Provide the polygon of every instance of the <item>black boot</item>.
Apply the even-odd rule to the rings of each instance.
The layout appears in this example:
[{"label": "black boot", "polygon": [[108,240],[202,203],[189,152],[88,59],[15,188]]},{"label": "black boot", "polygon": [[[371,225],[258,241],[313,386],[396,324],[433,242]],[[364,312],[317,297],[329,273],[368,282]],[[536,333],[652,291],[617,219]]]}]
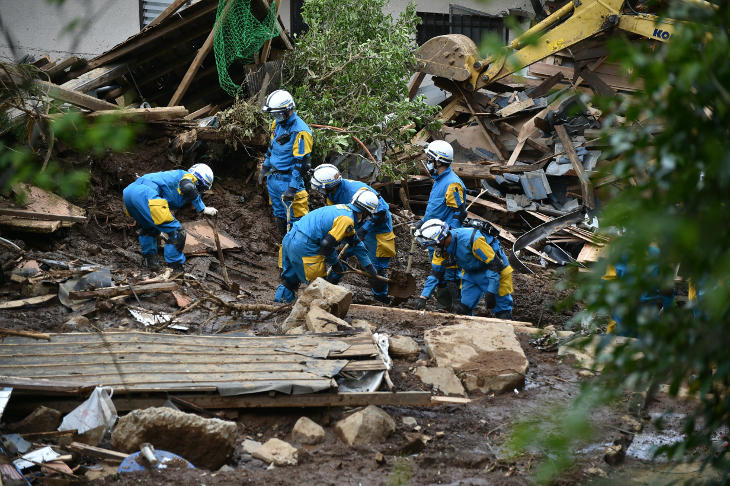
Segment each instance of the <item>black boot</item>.
[{"label": "black boot", "polygon": [[184,270],[184,264],[182,263],[176,262],[174,263],[167,263],[167,266],[173,270],[175,272],[183,272]]},{"label": "black boot", "polygon": [[157,272],[161,270],[161,266],[159,260],[158,254],[150,254],[148,255],[144,255],[144,264],[147,269],[154,272]]},{"label": "black boot", "polygon": [[499,319],[512,320],[513,320],[513,316],[511,310],[507,311],[502,311],[495,314],[495,317]]}]

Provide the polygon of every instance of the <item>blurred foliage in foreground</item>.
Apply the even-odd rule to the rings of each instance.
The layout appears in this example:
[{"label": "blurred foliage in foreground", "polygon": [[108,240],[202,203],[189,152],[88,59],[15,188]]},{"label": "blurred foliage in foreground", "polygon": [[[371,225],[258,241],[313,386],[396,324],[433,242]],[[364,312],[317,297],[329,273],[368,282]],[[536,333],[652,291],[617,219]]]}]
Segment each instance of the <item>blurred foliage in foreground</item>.
[{"label": "blurred foliage in foreground", "polygon": [[42,89],[35,81],[44,77],[41,71],[32,65],[0,63],[0,158],[0,191],[5,192],[18,182],[27,182],[55,192],[65,197],[77,197],[85,194],[89,178],[88,170],[71,168],[59,162],[58,154],[62,152],[89,153],[99,155],[108,150],[121,151],[131,147],[138,127],[127,119],[123,120],[114,115],[99,116],[92,120],[84,117],[81,113],[45,96]]},{"label": "blurred foliage in foreground", "polygon": [[[730,320],[730,157],[730,32],[730,3],[718,2],[716,10],[672,2],[665,16],[693,21],[678,25],[670,43],[658,45],[648,42],[616,41],[612,46],[613,57],[644,81],[645,91],[623,100],[602,100],[601,107],[616,115],[625,115],[626,123],[606,136],[617,161],[610,170],[623,181],[634,180],[615,193],[601,213],[602,226],[622,229],[612,244],[605,259],[589,273],[572,275],[577,297],[588,305],[586,312],[593,316],[615,316],[621,333],[638,337],[614,348],[598,378],[583,389],[575,405],[581,413],[566,413],[569,420],[524,424],[517,428],[514,445],[521,451],[541,449],[546,458],[535,479],[548,484],[570,465],[577,445],[587,435],[572,431],[586,430],[588,409],[581,404],[603,402],[627,392],[651,389],[658,384],[668,384],[671,396],[677,396],[681,386],[698,402],[684,423],[684,441],[658,450],[674,460],[700,460],[720,473],[723,484],[730,480],[727,449],[713,442],[713,434],[726,433],[730,419],[730,334],[727,327]],[[659,316],[655,307],[638,305],[642,294],[672,291],[677,265],[682,279],[695,283],[700,299],[663,310]],[[611,281],[600,280],[610,261],[628,264],[628,277]],[[660,257],[646,251],[652,243],[660,249]],[[663,131],[652,134],[650,124],[663,124]]]}]

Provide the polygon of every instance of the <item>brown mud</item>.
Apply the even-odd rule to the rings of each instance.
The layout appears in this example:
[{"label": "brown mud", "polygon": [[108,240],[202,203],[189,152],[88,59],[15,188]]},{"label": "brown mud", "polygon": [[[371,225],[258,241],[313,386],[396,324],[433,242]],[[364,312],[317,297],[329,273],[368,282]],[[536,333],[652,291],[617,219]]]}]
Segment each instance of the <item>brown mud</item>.
[{"label": "brown mud", "polygon": [[[135,473],[98,480],[97,485],[216,484],[530,484],[538,456],[530,453],[514,456],[506,446],[513,423],[569,402],[577,393],[582,379],[570,364],[561,362],[555,353],[536,350],[525,335],[518,336],[530,363],[524,387],[500,395],[471,394],[472,404],[429,408],[383,407],[397,422],[397,431],[383,444],[353,448],[347,447],[334,436],[332,424],[353,410],[345,408],[242,410],[237,415],[241,442],[248,437],[262,442],[274,436],[288,441],[296,419],[305,414],[325,427],[327,434],[324,444],[300,447],[298,466],[274,469],[245,453],[239,445],[228,464],[236,470],[225,472],[181,469]],[[88,197],[74,203],[86,208],[90,221],[49,237],[2,234],[24,246],[28,257],[103,264],[110,267],[115,279],[135,282],[146,278],[132,220],[122,213],[122,189],[143,173],[174,168],[168,157],[166,140],[142,142],[132,153],[110,154],[90,162],[91,184]],[[241,243],[241,251],[227,252],[228,274],[242,288],[238,303],[271,303],[278,283],[277,254],[278,235],[263,192],[236,159],[215,163],[216,180],[212,192],[204,195],[205,204],[219,208],[218,229]],[[117,329],[140,330],[144,327],[132,318],[125,305],[98,301],[96,312],[89,315],[90,326],[66,324],[72,312],[56,301],[33,309],[0,310],[2,327],[46,332],[99,331]],[[563,329],[578,307],[561,308],[558,304],[572,293],[568,290],[557,291],[558,271],[546,269],[532,275],[514,274],[515,300],[514,319]],[[252,335],[276,334],[285,315],[273,316],[215,314],[216,308],[202,306],[177,321],[191,326],[191,332],[212,333],[239,331]],[[214,252],[190,258],[185,270],[215,294],[232,298],[214,278],[222,272]],[[596,444],[610,443],[622,426],[620,416],[625,413],[625,406],[604,407],[595,412]],[[602,458],[604,447],[576,456],[575,468],[560,481],[564,484],[584,484],[592,478],[586,471],[593,466],[614,474]],[[410,336],[423,347],[423,332],[440,324],[434,320],[421,319],[417,322],[396,318],[376,323],[380,332]],[[414,361],[396,360],[390,374],[397,390],[429,390],[413,373]],[[174,296],[166,293],[127,299],[128,303],[151,310],[171,313],[178,309]],[[354,292],[353,302],[377,305],[364,278],[349,274],[342,283]],[[406,225],[396,228],[398,254],[390,267],[405,271],[411,239]],[[32,288],[8,282],[0,288],[0,299],[7,300],[50,292],[50,288]],[[416,246],[412,272],[420,288],[430,271],[427,253]],[[190,207],[175,214],[183,222],[198,218]],[[181,290],[192,298],[203,297],[201,289],[191,284]],[[405,426],[402,417],[415,417],[419,431]],[[412,441],[415,432],[429,437],[425,444]],[[482,300],[476,315],[489,316]],[[411,309],[417,295],[398,306]],[[623,468],[639,464],[629,457]],[[426,363],[429,358],[423,350],[418,358]]]}]

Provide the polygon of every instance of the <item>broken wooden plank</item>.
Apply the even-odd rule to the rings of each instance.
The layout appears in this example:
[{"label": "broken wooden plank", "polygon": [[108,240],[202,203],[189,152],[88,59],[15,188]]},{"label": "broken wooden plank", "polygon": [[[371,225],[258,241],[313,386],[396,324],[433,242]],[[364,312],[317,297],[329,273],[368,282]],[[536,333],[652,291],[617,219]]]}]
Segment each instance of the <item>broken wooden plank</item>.
[{"label": "broken wooden plank", "polygon": [[6,376],[2,375],[0,378],[0,385],[19,390],[59,393],[82,394],[87,392],[93,390],[94,386],[61,380],[52,380],[21,377]]},{"label": "broken wooden plank", "polygon": [[90,456],[106,460],[117,462],[121,462],[129,456],[129,454],[93,446],[78,442],[73,442],[64,447],[69,450],[86,456]]},{"label": "broken wooden plank", "polygon": [[361,304],[351,304],[348,313],[348,317],[376,316],[380,320],[391,322],[396,318],[399,318],[408,320],[421,321],[425,318],[432,318],[441,321],[448,321],[455,324],[461,321],[465,321],[476,322],[486,324],[508,324],[514,327],[532,327],[532,323],[523,321],[515,321],[511,320],[454,314],[388,307],[384,307]]},{"label": "broken wooden plank", "polygon": [[74,90],[68,89],[62,87],[46,81],[38,80],[34,83],[39,87],[50,97],[59,100],[84,108],[91,110],[104,110],[117,109],[116,105],[89,95]]},{"label": "broken wooden plank", "polygon": [[55,439],[66,436],[71,436],[77,433],[77,429],[71,429],[71,430],[39,432],[34,432],[24,433],[18,434],[23,438],[27,440],[40,440]]},{"label": "broken wooden plank", "polygon": [[[620,89],[626,91],[634,91],[643,89],[643,81],[639,79],[634,81],[626,77],[615,74],[608,74],[600,72],[595,72],[608,85],[615,89]],[[530,65],[529,70],[530,74],[537,75],[551,76],[559,72],[563,74],[567,78],[572,79],[574,72],[574,67],[569,67],[549,64],[540,62]]]},{"label": "broken wooden plank", "polygon": [[553,87],[557,84],[565,79],[563,72],[559,72],[546,79],[539,85],[527,91],[528,95],[533,98],[537,98],[546,96]]},{"label": "broken wooden plank", "polygon": [[203,107],[183,117],[186,120],[194,120],[198,118],[201,118],[205,116],[214,109],[218,107],[211,104],[208,104]]},{"label": "broken wooden plank", "polygon": [[41,304],[48,302],[52,300],[57,297],[58,293],[52,293],[44,295],[16,300],[0,302],[0,309],[18,309],[29,306]]},{"label": "broken wooden plank", "polygon": [[15,209],[5,208],[0,208],[0,215],[12,216],[27,219],[49,221],[63,221],[84,222],[88,221],[86,216],[81,216],[58,214],[52,214],[33,211]]},{"label": "broken wooden plank", "polygon": [[577,262],[582,263],[590,263],[598,261],[602,252],[604,248],[600,246],[589,243],[585,243],[582,248],[576,260]]},{"label": "broken wooden plank", "polygon": [[34,339],[40,339],[50,341],[50,336],[49,334],[32,331],[17,330],[4,328],[0,328],[0,335],[6,336],[9,335],[17,336],[26,337]]},{"label": "broken wooden plank", "polygon": [[563,125],[555,125],[555,130],[561,141],[574,170],[580,181],[583,200],[583,204],[592,209],[595,207],[595,199],[591,182],[583,167],[583,165],[578,156],[573,145],[572,141]]},{"label": "broken wooden plank", "polygon": [[534,102],[531,98],[527,98],[529,99],[514,102],[501,109],[496,112],[496,114],[503,118],[519,112],[531,107],[535,106]]},{"label": "broken wooden plank", "polygon": [[197,52],[195,57],[182,79],[175,92],[169,102],[167,107],[172,107],[179,104],[193,80],[204,60],[210,52],[212,48],[216,28],[214,25],[202,46]]},{"label": "broken wooden plank", "polygon": [[93,118],[108,115],[114,115],[121,118],[140,119],[146,121],[155,121],[180,119],[188,114],[188,110],[183,106],[175,106],[171,107],[163,107],[145,108],[125,109],[103,110],[88,113],[87,116]]},{"label": "broken wooden plank", "polygon": [[466,199],[468,203],[472,204],[476,204],[483,207],[503,213],[507,213],[509,211],[503,205],[484,199],[474,197],[470,195],[466,195]]},{"label": "broken wooden plank", "polygon": [[73,66],[78,63],[85,62],[80,58],[76,56],[71,56],[64,60],[54,64],[52,67],[44,67],[43,69],[52,80],[57,80],[56,78],[61,74],[67,69]]},{"label": "broken wooden plank", "polygon": [[519,141],[523,141],[529,146],[546,154],[551,154],[554,152],[549,147],[534,140],[531,137],[535,130],[534,123],[534,118],[527,122],[528,124],[531,120],[533,124],[531,129],[524,130],[527,133],[523,135],[523,131],[522,128],[519,132],[508,123],[500,123],[500,127],[509,133],[517,137]]},{"label": "broken wooden plank", "polygon": [[408,87],[409,93],[408,95],[410,100],[414,98],[418,89],[426,76],[426,72],[418,72],[415,76],[410,83]]},{"label": "broken wooden plank", "polygon": [[[99,288],[99,289],[84,291],[73,291],[69,292],[69,298],[73,299],[106,298],[121,295],[133,295],[132,286],[128,285],[123,286]],[[175,282],[163,282],[158,283],[139,285],[134,285],[133,288],[135,294],[152,293],[176,290],[179,285]]]},{"label": "broken wooden plank", "polygon": [[95,88],[108,84],[120,77],[128,72],[128,68],[125,62],[118,64],[105,66],[93,69],[83,74],[60,85],[63,89],[85,93]]},{"label": "broken wooden plank", "polygon": [[152,27],[162,22],[171,16],[181,8],[189,0],[175,0],[154,19],[144,28],[146,29]]}]

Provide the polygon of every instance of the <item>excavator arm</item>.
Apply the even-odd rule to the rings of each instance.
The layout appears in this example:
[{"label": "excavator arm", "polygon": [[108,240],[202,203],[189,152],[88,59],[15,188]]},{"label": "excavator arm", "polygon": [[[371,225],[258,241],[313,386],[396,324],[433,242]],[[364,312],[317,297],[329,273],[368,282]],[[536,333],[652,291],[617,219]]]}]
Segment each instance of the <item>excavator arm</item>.
[{"label": "excavator arm", "polygon": [[[656,16],[647,14],[622,14],[624,0],[572,0],[512,41],[501,53],[481,59],[476,44],[468,37],[458,34],[452,34],[434,37],[423,44],[416,52],[418,71],[459,82],[466,90],[476,90],[511,74],[554,53],[600,33],[616,28],[663,42],[670,41],[676,21],[672,19],[660,19]],[[694,3],[712,7],[709,3],[702,0],[686,0]]]}]

